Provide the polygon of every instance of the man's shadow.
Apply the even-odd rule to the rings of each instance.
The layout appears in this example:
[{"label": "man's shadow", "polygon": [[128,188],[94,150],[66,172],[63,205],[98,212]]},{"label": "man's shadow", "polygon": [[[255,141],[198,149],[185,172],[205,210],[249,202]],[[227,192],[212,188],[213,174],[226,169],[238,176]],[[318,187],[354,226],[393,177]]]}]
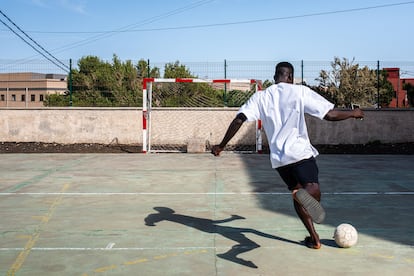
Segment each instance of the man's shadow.
[{"label": "man's shadow", "polygon": [[291,243],[301,245],[301,243],[265,233],[249,228],[241,228],[226,226],[220,226],[219,224],[228,222],[239,219],[243,219],[245,218],[234,214],[229,218],[221,220],[213,220],[200,218],[178,214],[176,214],[174,210],[167,207],[153,207],[158,213],[149,214],[145,219],[145,224],[148,226],[155,226],[155,224],[164,220],[179,223],[197,229],[204,232],[220,234],[224,237],[239,243],[235,245],[228,251],[222,254],[217,254],[218,257],[243,265],[253,268],[258,268],[252,261],[248,261],[238,257],[239,254],[247,252],[259,247],[259,245],[246,237],[243,233],[249,233],[268,238]]}]

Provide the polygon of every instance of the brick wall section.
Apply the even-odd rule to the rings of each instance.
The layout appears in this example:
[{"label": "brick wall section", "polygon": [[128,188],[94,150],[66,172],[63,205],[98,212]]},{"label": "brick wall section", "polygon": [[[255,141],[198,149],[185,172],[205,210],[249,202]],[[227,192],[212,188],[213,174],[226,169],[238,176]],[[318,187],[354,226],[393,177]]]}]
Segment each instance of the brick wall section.
[{"label": "brick wall section", "polygon": [[[68,144],[79,143],[94,143],[107,144],[117,142],[121,144],[142,144],[142,114],[141,109],[133,108],[76,108],[32,108],[28,109],[10,108],[0,108],[0,142],[39,142]],[[364,144],[375,141],[386,143],[414,142],[414,132],[412,128],[414,124],[414,109],[384,109],[380,110],[365,110],[366,118],[362,121],[353,119],[339,122],[332,122],[324,121],[314,118],[307,118],[309,133],[313,144]],[[223,108],[199,109],[195,108],[183,109],[156,109],[152,111],[152,121],[151,130],[153,143],[185,143],[192,138],[201,138],[213,144],[219,143],[223,136],[229,124],[234,117],[237,109],[231,108]],[[230,144],[255,144],[255,123],[245,123]]]}]

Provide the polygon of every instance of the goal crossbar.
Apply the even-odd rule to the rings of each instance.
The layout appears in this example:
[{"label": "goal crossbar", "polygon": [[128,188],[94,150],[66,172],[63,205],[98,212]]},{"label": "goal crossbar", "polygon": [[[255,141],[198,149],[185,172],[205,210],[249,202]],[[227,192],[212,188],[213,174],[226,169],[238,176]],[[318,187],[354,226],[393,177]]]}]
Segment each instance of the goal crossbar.
[{"label": "goal crossbar", "polygon": [[[150,136],[150,116],[152,105],[152,84],[155,83],[212,83],[210,84],[218,83],[228,84],[226,83],[252,84],[250,85],[256,84],[256,92],[261,89],[261,82],[254,79],[209,79],[187,78],[143,78],[143,93],[142,116],[142,130],[143,138],[142,153],[148,153],[151,151]],[[262,138],[261,133],[262,125],[260,119],[256,123],[256,152],[261,153],[262,151]]]}]

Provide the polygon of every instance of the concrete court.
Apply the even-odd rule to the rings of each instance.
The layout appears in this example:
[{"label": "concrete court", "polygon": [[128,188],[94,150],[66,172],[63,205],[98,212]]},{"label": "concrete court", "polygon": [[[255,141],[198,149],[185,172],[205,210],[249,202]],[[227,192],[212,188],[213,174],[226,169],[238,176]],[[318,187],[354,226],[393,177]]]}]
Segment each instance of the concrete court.
[{"label": "concrete court", "polygon": [[[270,168],[268,155],[224,153],[220,158],[207,154],[2,154],[0,160],[0,275],[248,275],[414,275],[414,155],[322,155],[318,157],[323,195],[323,203],[327,211],[327,220],[316,227],[324,245],[320,250],[307,249],[301,242],[307,233],[294,212],[290,195],[275,171]],[[359,230],[359,243],[350,249],[337,248],[332,238],[335,226],[343,222],[352,223]]]}]

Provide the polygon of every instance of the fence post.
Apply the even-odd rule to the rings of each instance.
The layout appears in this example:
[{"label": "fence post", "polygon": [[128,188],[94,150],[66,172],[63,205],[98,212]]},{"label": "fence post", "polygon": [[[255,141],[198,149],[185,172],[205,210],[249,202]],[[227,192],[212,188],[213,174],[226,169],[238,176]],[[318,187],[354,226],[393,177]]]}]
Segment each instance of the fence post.
[{"label": "fence post", "polygon": [[69,70],[69,90],[70,96],[69,105],[71,106],[73,105],[72,96],[73,89],[72,82],[72,59],[70,59]]},{"label": "fence post", "polygon": [[150,78],[150,61],[148,58],[147,63],[147,78]]},{"label": "fence post", "polygon": [[380,101],[379,92],[379,73],[380,75],[379,68],[379,60],[377,60],[377,109],[380,108],[380,103],[379,99]]},{"label": "fence post", "polygon": [[[227,85],[228,84],[224,83],[224,87],[223,102],[224,106],[227,107]],[[227,63],[225,58],[224,63],[224,79],[227,79]]]},{"label": "fence post", "polygon": [[302,59],[301,61],[301,83],[303,86],[304,82],[304,63]]}]

